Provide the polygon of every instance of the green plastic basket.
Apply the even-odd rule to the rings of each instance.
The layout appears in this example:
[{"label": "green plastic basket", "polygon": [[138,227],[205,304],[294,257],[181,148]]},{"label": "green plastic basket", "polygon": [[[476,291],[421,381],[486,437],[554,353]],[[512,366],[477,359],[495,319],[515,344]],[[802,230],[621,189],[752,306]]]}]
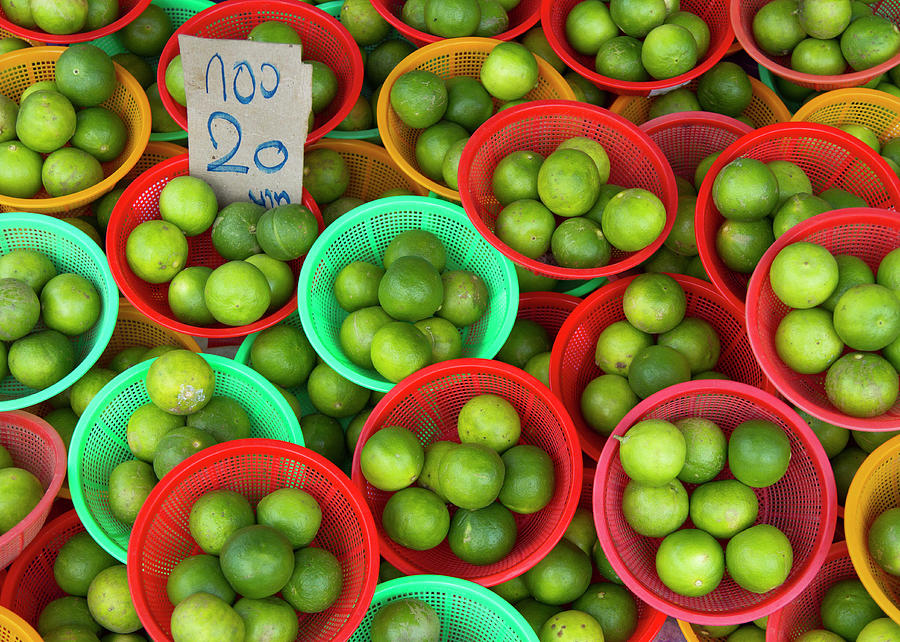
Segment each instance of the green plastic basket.
[{"label": "green plastic basket", "polygon": [[[126,442],[126,427],[131,414],[138,408],[150,402],[145,386],[146,374],[151,364],[152,360],[136,365],[117,376],[95,396],[80,418],[70,443],[68,464],[69,484],[73,504],[82,522],[95,541],[120,562],[125,563],[131,526],[122,523],[112,515],[108,500],[108,482],[111,471],[121,462],[135,459]],[[304,445],[299,423],[286,400],[268,381],[251,369],[221,356],[202,354],[216,374],[214,396],[226,396],[238,401],[247,412],[251,421],[251,437],[279,440]]]},{"label": "green plastic basket", "polygon": [[344,377],[371,390],[386,392],[395,385],[374,371],[360,368],[344,356],[339,343],[340,325],[347,314],[339,305],[333,293],[333,283],[340,270],[351,262],[364,261],[381,266],[383,253],[393,238],[403,231],[414,229],[430,231],[442,241],[446,250],[448,270],[464,269],[476,273],[486,284],[490,298],[488,309],[479,321],[462,332],[462,357],[493,358],[506,341],[517,314],[519,291],[513,263],[504,257],[477,232],[460,206],[429,197],[403,196],[376,200],[358,207],[336,220],[318,237],[307,255],[300,273],[298,289],[298,308],[303,329],[317,354]]},{"label": "green plastic basket", "polygon": [[610,280],[605,277],[597,277],[597,278],[586,280],[564,281],[559,281],[554,289],[555,291],[577,297],[582,298],[608,282]]},{"label": "green plastic basket", "polygon": [[413,598],[426,602],[434,609],[441,621],[441,640],[448,642],[469,642],[473,640],[490,640],[494,642],[538,642],[537,635],[521,614],[508,602],[491,590],[469,581],[440,575],[416,575],[383,582],[376,587],[372,602],[363,620],[349,642],[368,642],[373,617],[383,605],[402,599]]},{"label": "green plastic basket", "polygon": [[778,89],[775,82],[775,76],[766,68],[761,65],[758,65],[758,70],[760,81],[772,90],[784,104],[787,109],[793,114],[798,110],[801,105],[794,101],[788,99],[783,96]]},{"label": "green plastic basket", "polygon": [[[216,4],[209,0],[152,0],[151,4],[156,5],[163,9],[170,19],[174,30],[196,14]],[[117,32],[90,42],[111,56],[128,51],[121,41]],[[187,139],[187,132],[180,129],[179,131],[162,133],[151,133],[150,141],[179,141]],[[158,57],[145,58],[155,70],[158,63]]]},{"label": "green plastic basket", "polygon": [[0,411],[16,410],[35,405],[67,389],[95,364],[104,351],[113,333],[118,313],[119,300],[118,289],[110,271],[107,260],[99,246],[84,233],[70,224],[45,215],[15,212],[3,214],[0,218],[0,256],[16,249],[31,249],[41,252],[49,258],[59,273],[76,273],[90,281],[100,295],[101,301],[100,318],[90,330],[71,339],[75,348],[77,365],[70,373],[54,384],[40,391],[24,386],[8,375],[0,381]]}]

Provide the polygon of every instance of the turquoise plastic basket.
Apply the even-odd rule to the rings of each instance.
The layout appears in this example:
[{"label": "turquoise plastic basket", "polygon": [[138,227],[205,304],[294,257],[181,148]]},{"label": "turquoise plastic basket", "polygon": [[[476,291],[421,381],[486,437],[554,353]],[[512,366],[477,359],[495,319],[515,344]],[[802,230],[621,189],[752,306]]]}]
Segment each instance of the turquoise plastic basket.
[{"label": "turquoise plastic basket", "polygon": [[489,589],[469,581],[440,575],[416,575],[383,582],[376,587],[371,605],[350,642],[369,642],[372,619],[382,606],[401,599],[412,598],[426,602],[434,609],[441,621],[441,640],[452,642],[467,642],[473,640],[490,640],[494,642],[538,642],[537,635],[521,614],[508,602]]},{"label": "turquoise plastic basket", "polygon": [[307,255],[300,273],[298,289],[298,307],[302,326],[316,353],[341,375],[368,389],[385,392],[395,385],[373,370],[362,369],[344,356],[339,343],[340,325],[347,314],[338,304],[333,292],[333,283],[339,271],[354,260],[381,265],[384,250],[397,234],[412,229],[432,231],[442,242],[447,251],[447,270],[466,269],[479,275],[488,288],[490,303],[482,319],[465,330],[462,337],[462,357],[493,358],[506,341],[516,316],[519,296],[518,283],[513,264],[496,250],[475,230],[461,207],[438,199],[413,196],[404,196],[376,200],[356,208],[338,219],[319,236]]},{"label": "turquoise plastic basket", "polygon": [[76,273],[86,278],[95,287],[101,298],[100,317],[92,328],[79,336],[71,338],[75,348],[77,365],[71,372],[53,385],[39,391],[24,386],[8,375],[0,383],[0,411],[21,409],[35,405],[67,389],[97,362],[110,340],[116,323],[119,301],[118,289],[110,271],[107,260],[99,246],[84,233],[70,224],[48,216],[30,213],[12,212],[0,216],[0,256],[16,249],[31,249],[41,252],[49,258],[59,273]]},{"label": "turquoise plastic basket", "polygon": [[[131,415],[137,408],[151,402],[145,387],[146,375],[153,360],[139,364],[118,375],[95,396],[80,418],[70,444],[68,461],[69,485],[74,506],[87,531],[112,556],[125,563],[131,526],[122,523],[112,515],[108,500],[108,484],[110,473],[120,462],[135,459],[126,442],[126,426]],[[292,410],[281,394],[259,374],[245,366],[221,356],[202,354],[216,374],[214,396],[226,396],[238,401],[247,412],[251,421],[251,437],[279,440],[304,445],[300,426]]]}]

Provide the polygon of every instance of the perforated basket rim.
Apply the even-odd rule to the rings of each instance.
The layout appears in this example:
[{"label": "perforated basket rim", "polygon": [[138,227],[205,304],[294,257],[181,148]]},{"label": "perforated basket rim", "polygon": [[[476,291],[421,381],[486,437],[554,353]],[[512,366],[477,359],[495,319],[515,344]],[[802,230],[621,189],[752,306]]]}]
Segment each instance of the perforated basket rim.
[{"label": "perforated basket rim", "polygon": [[136,0],[134,7],[110,24],[96,30],[65,35],[53,34],[44,31],[40,31],[19,26],[9,21],[5,15],[0,16],[0,28],[20,37],[46,43],[61,44],[71,44],[90,41],[111,33],[118,31],[136,19],[150,3],[150,0]]},{"label": "perforated basket rim", "polygon": [[172,59],[179,54],[178,36],[183,35],[194,35],[198,23],[204,23],[210,19],[231,15],[234,10],[250,9],[265,14],[276,12],[299,15],[305,18],[325,25],[340,43],[349,60],[351,81],[346,90],[343,103],[329,120],[307,133],[306,144],[314,142],[333,129],[344,120],[351,110],[362,88],[364,70],[360,50],[346,28],[336,19],[312,4],[287,0],[225,0],[195,15],[174,31],[160,55],[156,78],[162,104],[168,113],[185,132],[188,126],[186,108],[174,101],[165,84],[165,71]]},{"label": "perforated basket rim", "polygon": [[875,77],[888,71],[900,63],[900,52],[885,62],[865,70],[837,75],[818,75],[798,72],[780,64],[770,57],[758,47],[752,34],[745,29],[741,20],[742,8],[741,0],[730,0],[729,12],[732,28],[737,39],[746,53],[754,60],[773,74],[780,76],[796,84],[818,90],[830,90],[855,86],[863,84]]},{"label": "perforated basket rim", "polygon": [[646,602],[670,616],[699,624],[722,625],[745,623],[765,616],[795,599],[812,580],[824,561],[832,541],[837,516],[836,487],[824,449],[811,429],[797,413],[777,397],[749,385],[726,380],[697,380],[674,385],[644,399],[628,412],[612,433],[613,436],[621,436],[650,409],[666,400],[706,393],[737,396],[763,404],[783,417],[801,439],[816,471],[820,474],[825,492],[816,544],[806,568],[796,577],[769,592],[769,596],[755,606],[725,613],[713,614],[672,604],[645,587],[625,566],[615,548],[605,519],[597,518],[605,513],[602,508],[607,487],[609,469],[613,459],[618,453],[619,441],[613,438],[608,439],[597,464],[593,496],[595,523],[602,549],[616,572],[630,590]]},{"label": "perforated basket rim", "polygon": [[846,208],[820,214],[805,220],[786,231],[763,255],[749,282],[745,312],[749,342],[757,361],[769,379],[783,396],[796,406],[820,420],[849,429],[879,432],[900,429],[900,417],[893,419],[883,415],[871,418],[852,417],[837,410],[810,403],[797,393],[789,368],[768,354],[757,330],[760,318],[772,312],[760,309],[760,299],[763,287],[768,283],[768,272],[774,259],[783,248],[817,231],[838,226],[868,224],[889,227],[900,230],[900,221],[896,212],[871,208]]},{"label": "perforated basket rim", "polygon": [[[474,132],[465,146],[459,162],[459,192],[463,208],[478,232],[495,248],[516,264],[538,274],[564,280],[608,277],[635,267],[648,258],[661,246],[673,227],[677,205],[677,186],[669,161],[655,143],[635,125],[621,116],[602,108],[574,101],[556,100],[529,101],[494,114]],[[469,176],[472,163],[479,149],[497,132],[525,119],[555,112],[566,112],[616,130],[625,135],[659,170],[663,204],[667,212],[665,228],[650,245],[622,260],[593,269],[576,269],[550,265],[527,257],[506,245],[490,230],[478,213],[478,206],[469,188]]]},{"label": "perforated basket rim", "polygon": [[[568,67],[600,88],[613,91],[618,94],[645,95],[663,93],[667,90],[673,90],[684,85],[710,69],[724,57],[734,42],[734,35],[731,23],[726,20],[723,27],[726,31],[721,41],[715,48],[708,51],[705,60],[700,61],[688,72],[668,79],[639,82],[619,80],[602,75],[580,63],[566,50],[560,37],[553,29],[545,28],[544,32],[551,48],[563,61]],[[558,4],[557,0],[541,0],[541,25],[549,25]]]},{"label": "perforated basket rim", "polygon": [[[900,205],[900,180],[883,158],[870,147],[853,136],[833,127],[816,123],[787,122],[770,125],[753,131],[740,138],[722,151],[708,171],[707,176],[715,177],[726,164],[752,150],[761,143],[787,138],[815,138],[837,144],[849,150],[852,157],[862,160],[881,181],[886,191],[896,205]],[[746,300],[738,297],[722,276],[723,272],[731,272],[721,262],[708,235],[716,232],[710,229],[718,213],[712,200],[712,180],[704,180],[698,191],[695,213],[695,232],[699,257],[713,285],[728,299],[736,305],[743,306]]]},{"label": "perforated basket rim", "polygon": [[741,136],[754,131],[753,127],[734,118],[719,113],[702,111],[692,111],[668,114],[646,121],[638,127],[653,139],[654,135],[662,131],[682,126],[699,125],[723,130]]},{"label": "perforated basket rim", "polygon": [[[368,484],[361,470],[361,456],[362,446],[395,408],[396,404],[402,399],[433,381],[454,375],[488,374],[514,381],[546,404],[557,418],[560,428],[568,442],[576,446],[569,453],[569,464],[572,470],[572,484],[565,499],[562,515],[556,524],[546,523],[551,535],[536,550],[509,569],[478,577],[470,580],[483,586],[492,586],[519,576],[540,561],[561,539],[578,506],[582,487],[583,462],[577,448],[578,440],[574,425],[561,401],[541,382],[525,371],[499,361],[467,358],[445,361],[426,367],[402,380],[379,402],[368,416],[359,436],[352,460],[351,477],[353,483],[363,495]],[[381,545],[381,554],[391,564],[408,575],[418,575],[426,571],[396,553],[391,545]],[[378,532],[379,542],[383,541],[382,533]]]},{"label": "perforated basket rim", "polygon": [[363,532],[367,562],[364,587],[351,616],[333,640],[339,641],[348,639],[364,616],[376,588],[379,565],[379,551],[373,518],[361,493],[341,470],[322,456],[300,445],[268,439],[249,438],[227,442],[213,446],[195,454],[180,463],[156,485],[141,508],[133,528],[127,561],[128,577],[133,602],[142,624],[153,640],[170,640],[150,616],[150,611],[143,588],[141,565],[144,541],[149,524],[171,491],[198,471],[210,465],[249,453],[273,456],[300,462],[324,474],[332,486],[338,489],[353,507],[359,519],[359,525]]},{"label": "perforated basket rim", "polygon": [[305,147],[307,152],[317,149],[329,149],[341,153],[358,154],[390,166],[395,169],[407,179],[407,186],[416,196],[428,196],[428,190],[404,173],[395,160],[386,150],[383,146],[372,143],[365,140],[332,138],[327,136]]},{"label": "perforated basket rim", "polygon": [[[101,527],[89,507],[82,487],[85,464],[84,450],[90,433],[90,427],[97,422],[110,401],[115,399],[126,388],[136,382],[145,380],[147,372],[155,359],[139,363],[119,374],[96,394],[80,417],[69,446],[68,460],[69,487],[72,496],[71,500],[86,530],[97,543],[121,563],[126,563],[127,550],[112,539]],[[225,372],[267,394],[283,420],[293,442],[302,446],[304,441],[298,420],[287,402],[274,386],[254,370],[233,360],[217,355],[201,353],[201,357],[208,362],[214,372]],[[239,440],[232,440],[219,445],[232,444]],[[214,446],[201,451],[205,453]],[[155,487],[159,487],[162,480]]]},{"label": "perforated basket rim", "polygon": [[121,298],[119,306],[119,313],[116,320],[125,320],[141,322],[145,324],[157,326],[179,343],[180,347],[196,353],[202,352],[201,348],[194,337],[161,326],[134,307],[127,299]]},{"label": "perforated basket rim", "polygon": [[12,611],[4,607],[0,606],[0,634],[8,633],[25,642],[43,642],[43,638],[22,618]]},{"label": "perforated basket rim", "polygon": [[[470,225],[469,219],[460,210],[459,206],[439,199],[419,196],[401,196],[374,200],[356,208],[340,217],[322,232],[309,251],[301,269],[298,284],[297,306],[303,330],[316,353],[326,363],[344,377],[370,390],[385,392],[396,386],[373,371],[366,371],[357,367],[351,369],[336,359],[320,337],[320,328],[315,322],[311,314],[310,301],[313,295],[310,287],[325,250],[333,245],[349,229],[370,219],[375,215],[386,214],[406,208],[424,211],[447,218],[466,226]],[[494,357],[505,342],[514,322],[519,298],[518,281],[512,263],[504,259],[494,248],[490,247],[491,254],[503,272],[508,313],[495,337],[486,337],[480,356]]]},{"label": "perforated basket rim", "polygon": [[[169,9],[178,9],[192,11],[198,13],[215,5],[212,0],[150,0],[150,4],[160,7],[164,10]],[[97,40],[113,39],[117,44],[121,44],[115,31],[91,41],[89,44],[96,44]],[[149,62],[153,57],[148,57],[140,56]],[[122,49],[128,50],[122,45]]]},{"label": "perforated basket rim", "polygon": [[370,608],[379,608],[395,598],[401,598],[415,592],[430,591],[439,591],[449,595],[467,598],[489,609],[502,618],[520,637],[523,642],[537,642],[538,638],[532,627],[512,605],[491,590],[471,581],[444,575],[423,574],[406,577],[402,577],[379,583],[375,589]]},{"label": "perforated basket rim", "polygon": [[93,367],[104,351],[112,335],[118,313],[118,289],[110,271],[106,257],[98,245],[81,230],[63,221],[44,215],[22,212],[11,212],[0,215],[0,231],[15,228],[29,228],[41,230],[66,239],[80,246],[99,270],[106,290],[114,294],[110,297],[100,292],[102,302],[100,316],[95,325],[97,334],[93,345],[84,358],[70,373],[52,385],[44,389],[19,398],[0,400],[0,411],[14,410],[33,406],[50,398],[67,389]]},{"label": "perforated basket rim", "polygon": [[[883,91],[861,87],[838,89],[826,92],[814,97],[799,107],[790,120],[797,122],[819,122],[807,120],[817,111],[835,105],[847,105],[851,103],[867,103],[879,107],[891,109],[895,114],[895,130],[900,131],[900,98]],[[868,121],[861,119],[855,123],[871,127]],[[876,135],[881,138],[885,132],[875,131]]]}]

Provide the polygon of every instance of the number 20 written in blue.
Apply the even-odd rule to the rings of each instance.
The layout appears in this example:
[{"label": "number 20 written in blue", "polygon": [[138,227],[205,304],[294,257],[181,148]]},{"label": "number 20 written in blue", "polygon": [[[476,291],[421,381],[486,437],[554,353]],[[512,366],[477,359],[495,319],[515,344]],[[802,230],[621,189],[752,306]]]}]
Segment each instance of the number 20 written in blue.
[{"label": "number 20 written in blue", "polygon": [[[234,63],[233,70],[232,95],[241,104],[247,105],[256,98],[258,86],[260,96],[264,99],[272,98],[277,91],[280,81],[280,74],[277,68],[270,63],[261,63],[260,68],[260,78],[258,83],[252,68],[246,60]],[[243,136],[241,124],[233,115],[225,111],[218,110],[210,113],[207,123],[208,134],[214,149],[218,149],[219,144],[213,132],[213,122],[220,121],[234,129],[236,140],[234,146],[220,158],[211,162],[207,166],[208,171],[246,174],[250,171],[247,165],[228,163],[237,153],[241,145]],[[288,161],[288,151],[282,141],[272,140],[258,144],[253,156],[254,165],[261,173],[270,174],[279,171]],[[228,93],[223,60],[218,53],[209,59],[206,71],[206,93],[210,93],[209,75],[214,62],[219,62],[223,103],[228,101]],[[271,165],[265,164],[259,155],[267,150],[273,150],[280,161]],[[249,76],[250,92],[242,93],[239,89],[238,82],[243,72]],[[266,87],[267,70],[274,79],[270,87]]]}]

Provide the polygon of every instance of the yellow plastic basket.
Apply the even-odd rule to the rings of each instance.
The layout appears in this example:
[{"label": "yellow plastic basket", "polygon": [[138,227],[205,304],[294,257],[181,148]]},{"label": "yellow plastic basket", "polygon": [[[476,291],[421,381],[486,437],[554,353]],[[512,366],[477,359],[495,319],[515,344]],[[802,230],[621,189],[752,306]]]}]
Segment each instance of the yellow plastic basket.
[{"label": "yellow plastic basket", "polygon": [[900,98],[879,90],[860,88],[852,88],[829,91],[815,97],[800,107],[790,120],[796,121],[820,123],[836,127],[848,124],[862,125],[872,130],[882,143],[900,134]]},{"label": "yellow plastic basket", "polygon": [[45,45],[45,43],[41,41],[35,40],[28,38],[24,38],[9,31],[5,29],[0,28],[0,39],[10,37],[17,38],[24,41],[29,43],[32,47]]},{"label": "yellow plastic basket", "polygon": [[427,196],[427,190],[401,170],[383,147],[372,143],[358,140],[345,140],[324,138],[307,147],[307,152],[316,149],[329,149],[338,153],[344,160],[349,170],[350,180],[345,196],[357,198],[367,202],[379,198],[382,193],[389,189],[398,188],[406,189],[416,195]]},{"label": "yellow plastic basket", "polygon": [[[109,191],[134,167],[147,145],[150,133],[151,117],[149,103],[145,93],[138,82],[120,66],[115,65],[118,84],[113,95],[101,105],[118,114],[122,119],[128,131],[128,140],[122,154],[113,161],[102,164],[105,178],[95,186],[70,195],[50,198],[43,190],[35,198],[25,199],[0,196],[0,212],[21,211],[55,215],[61,215],[97,199]],[[0,93],[18,102],[21,93],[34,82],[45,80],[53,80],[56,61],[66,48],[61,46],[28,48],[11,52],[0,57]]]},{"label": "yellow plastic basket", "polygon": [[868,553],[868,531],[873,521],[885,510],[900,507],[900,436],[891,439],[871,453],[856,472],[850,487],[845,504],[844,530],[849,554],[854,568],[867,591],[878,604],[887,616],[896,622],[900,622],[900,577],[891,575],[881,568]]},{"label": "yellow plastic basket", "polygon": [[[488,55],[501,41],[495,39],[470,37],[444,40],[422,47],[405,58],[395,67],[383,84],[376,109],[377,123],[385,149],[401,170],[420,185],[442,197],[456,202],[460,201],[459,192],[426,177],[419,171],[415,157],[415,144],[421,130],[408,127],[399,117],[390,105],[390,92],[397,78],[407,72],[414,70],[427,70],[444,79],[460,76],[479,78],[481,66]],[[528,100],[560,99],[575,100],[575,94],[569,85],[555,69],[541,57],[536,56],[539,70],[537,85],[524,98]],[[495,107],[502,102],[495,100]]]},{"label": "yellow plastic basket", "polygon": [[42,642],[43,638],[22,618],[12,611],[4,607],[0,607],[0,642]]},{"label": "yellow plastic basket", "polygon": [[[752,89],[752,96],[750,105],[745,109],[742,115],[748,118],[757,128],[776,123],[789,121],[791,117],[790,112],[776,93],[757,79],[750,77]],[[609,109],[639,126],[648,120],[653,98],[644,96],[621,95],[613,102]],[[699,80],[694,80],[685,87],[695,92]]]}]

